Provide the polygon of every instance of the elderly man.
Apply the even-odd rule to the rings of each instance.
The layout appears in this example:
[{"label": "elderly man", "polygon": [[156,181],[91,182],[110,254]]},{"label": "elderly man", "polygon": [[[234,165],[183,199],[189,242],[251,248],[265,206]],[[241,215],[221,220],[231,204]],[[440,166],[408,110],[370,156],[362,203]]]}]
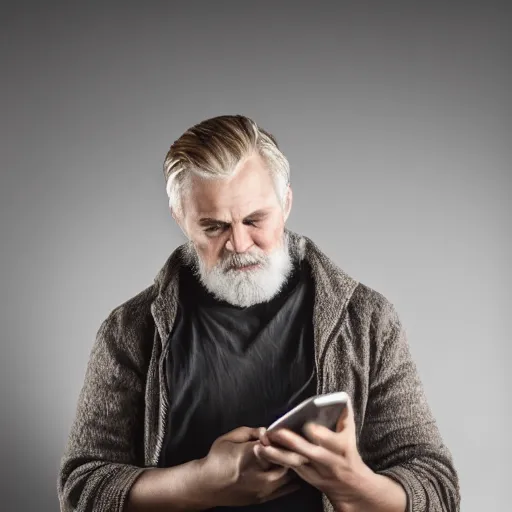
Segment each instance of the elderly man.
[{"label": "elderly man", "polygon": [[[392,304],[382,295],[354,279],[335,265],[311,240],[284,228],[292,205],[288,163],[274,137],[244,116],[219,116],[190,127],[171,147],[163,164],[172,215],[189,240],[171,254],[152,285],[112,311],[100,327],[93,347],[59,477],[58,490],[62,511],[133,512],[237,509],[267,511],[458,511],[460,498],[457,474],[431,412],[408,347],[405,331]],[[347,391],[351,402],[333,430],[309,423],[302,436],[285,429],[267,435],[265,427],[309,396],[335,391]]]}]

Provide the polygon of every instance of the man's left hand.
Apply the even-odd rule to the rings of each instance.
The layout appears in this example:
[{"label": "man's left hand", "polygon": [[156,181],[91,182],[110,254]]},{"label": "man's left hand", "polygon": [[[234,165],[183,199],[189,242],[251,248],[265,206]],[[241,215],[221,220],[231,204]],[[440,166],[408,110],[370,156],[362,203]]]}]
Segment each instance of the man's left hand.
[{"label": "man's left hand", "polygon": [[338,510],[348,510],[363,504],[369,491],[373,485],[375,474],[363,461],[357,449],[354,417],[350,401],[336,424],[336,432],[317,424],[307,424],[304,429],[307,439],[287,429],[281,429],[275,432],[261,434],[260,443],[254,447],[256,456],[271,463],[291,468],[304,480],[323,492]]}]

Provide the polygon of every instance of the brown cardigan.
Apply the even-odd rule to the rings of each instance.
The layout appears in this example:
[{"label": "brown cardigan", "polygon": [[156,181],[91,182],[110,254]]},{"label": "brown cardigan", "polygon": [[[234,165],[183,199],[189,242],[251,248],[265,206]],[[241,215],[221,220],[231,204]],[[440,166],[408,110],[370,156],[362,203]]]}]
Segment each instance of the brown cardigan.
[{"label": "brown cardigan", "polygon": [[[458,511],[460,500],[458,477],[449,451],[444,444],[428,404],[409,349],[406,334],[394,307],[384,296],[353,279],[335,265],[309,238],[287,231],[293,256],[307,260],[311,267],[315,284],[314,327],[315,359],[318,378],[318,392],[347,391],[353,402],[359,450],[364,461],[375,471],[393,478],[404,486],[408,498],[408,512]],[[68,442],[59,473],[58,490],[61,512],[121,512],[130,488],[144,468],[156,466],[162,449],[169,407],[165,386],[164,363],[168,348],[166,341],[174,321],[177,307],[178,273],[182,252],[180,246],[171,255],[151,286],[112,311],[100,327],[92,349]],[[332,512],[332,507],[324,495],[324,512]]]}]

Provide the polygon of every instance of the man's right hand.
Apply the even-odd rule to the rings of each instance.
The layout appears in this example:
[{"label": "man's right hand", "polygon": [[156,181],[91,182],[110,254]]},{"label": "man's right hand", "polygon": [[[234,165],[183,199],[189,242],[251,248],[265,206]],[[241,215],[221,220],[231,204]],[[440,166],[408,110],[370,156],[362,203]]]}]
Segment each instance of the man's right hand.
[{"label": "man's right hand", "polygon": [[254,453],[253,446],[259,442],[260,429],[245,427],[240,427],[218,438],[212,445],[208,454],[201,462],[201,471],[215,506],[242,506],[266,502],[291,493],[299,489],[296,474],[285,467],[277,466],[264,466]]}]

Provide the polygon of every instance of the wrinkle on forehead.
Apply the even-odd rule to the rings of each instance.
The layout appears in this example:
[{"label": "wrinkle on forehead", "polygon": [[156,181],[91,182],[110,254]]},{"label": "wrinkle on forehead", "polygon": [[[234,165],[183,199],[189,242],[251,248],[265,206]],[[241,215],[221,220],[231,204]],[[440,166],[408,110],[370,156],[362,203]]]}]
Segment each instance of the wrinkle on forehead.
[{"label": "wrinkle on forehead", "polygon": [[196,176],[192,177],[188,188],[186,209],[196,220],[207,216],[221,221],[228,222],[241,220],[254,211],[264,209],[273,209],[279,206],[279,202],[271,175],[259,160],[247,160],[241,167],[238,173],[231,177],[212,180]]}]

